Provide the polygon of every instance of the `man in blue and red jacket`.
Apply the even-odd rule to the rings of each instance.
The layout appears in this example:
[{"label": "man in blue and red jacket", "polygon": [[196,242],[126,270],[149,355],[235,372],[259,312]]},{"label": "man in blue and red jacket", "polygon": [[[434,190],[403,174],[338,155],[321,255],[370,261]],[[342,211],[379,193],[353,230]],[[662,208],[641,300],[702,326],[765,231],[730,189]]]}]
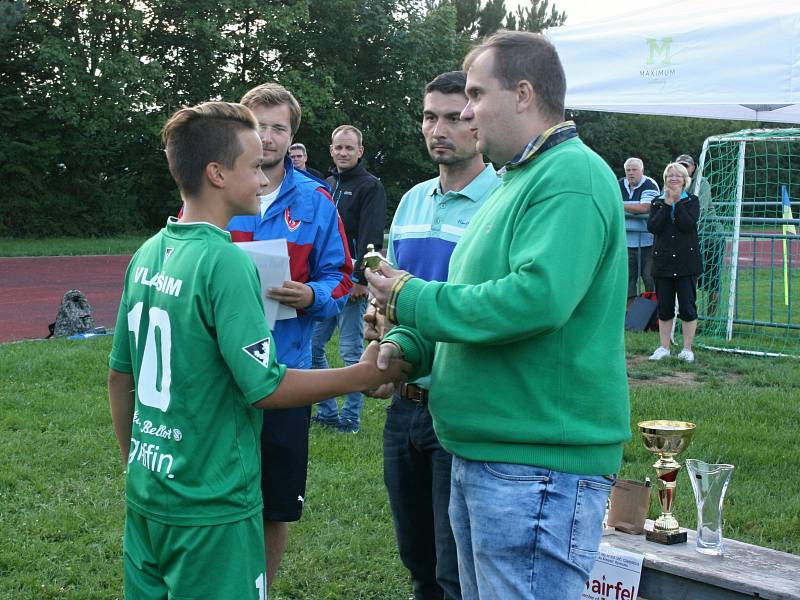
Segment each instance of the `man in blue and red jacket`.
[{"label": "man in blue and red jacket", "polygon": [[[258,121],[263,153],[262,169],[270,184],[262,189],[260,215],[234,217],[227,226],[235,242],[286,238],[288,245],[291,279],[280,288],[269,289],[268,296],[297,310],[297,317],[277,321],[272,332],[277,348],[277,360],[291,368],[311,368],[311,340],[314,321],[338,315],[346,304],[351,287],[352,264],[344,229],[326,183],[294,168],[287,152],[300,123],[301,109],[293,95],[279,84],[268,83],[252,88],[240,101],[253,111]],[[264,426],[262,430],[262,485],[268,585],[272,584],[282,557],[288,532],[288,522],[300,520],[305,492],[308,452],[309,407],[264,411]]]}]

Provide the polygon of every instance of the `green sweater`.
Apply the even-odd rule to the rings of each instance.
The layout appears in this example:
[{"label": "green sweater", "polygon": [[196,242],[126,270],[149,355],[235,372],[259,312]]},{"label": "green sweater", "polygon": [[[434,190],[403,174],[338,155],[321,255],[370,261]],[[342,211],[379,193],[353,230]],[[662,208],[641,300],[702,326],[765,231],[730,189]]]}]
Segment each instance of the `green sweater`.
[{"label": "green sweater", "polygon": [[623,332],[627,289],[627,257],[623,215],[617,180],[605,162],[576,137],[554,146],[525,165],[504,174],[502,184],[473,218],[452,256],[448,282],[407,281],[397,300],[397,317],[401,325],[385,337],[397,343],[414,367],[411,379],[431,372],[430,409],[439,440],[449,452],[469,460],[526,464],[576,474],[599,475],[615,473],[620,467],[623,443],[631,437]]}]

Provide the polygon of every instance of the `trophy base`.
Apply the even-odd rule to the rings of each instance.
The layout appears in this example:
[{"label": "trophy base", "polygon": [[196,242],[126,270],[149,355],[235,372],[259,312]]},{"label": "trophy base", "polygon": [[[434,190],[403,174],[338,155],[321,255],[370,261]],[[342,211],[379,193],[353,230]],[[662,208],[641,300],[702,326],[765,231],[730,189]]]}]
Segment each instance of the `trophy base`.
[{"label": "trophy base", "polygon": [[652,530],[645,531],[647,541],[668,545],[683,543],[687,542],[687,530],[682,530],[674,532],[664,532]]}]

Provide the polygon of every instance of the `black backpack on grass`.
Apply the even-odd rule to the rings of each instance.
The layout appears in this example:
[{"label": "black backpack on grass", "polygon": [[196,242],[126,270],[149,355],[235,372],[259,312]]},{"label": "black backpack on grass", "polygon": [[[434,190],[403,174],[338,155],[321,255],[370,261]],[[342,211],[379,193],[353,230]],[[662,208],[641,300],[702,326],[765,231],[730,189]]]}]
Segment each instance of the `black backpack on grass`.
[{"label": "black backpack on grass", "polygon": [[55,322],[49,325],[50,335],[47,337],[65,337],[94,330],[95,325],[92,313],[92,308],[85,295],[80,290],[70,290],[64,294]]},{"label": "black backpack on grass", "polygon": [[657,312],[657,298],[655,292],[644,292],[639,296],[637,296],[629,308],[626,313],[624,326],[626,330],[633,331],[658,331]]}]

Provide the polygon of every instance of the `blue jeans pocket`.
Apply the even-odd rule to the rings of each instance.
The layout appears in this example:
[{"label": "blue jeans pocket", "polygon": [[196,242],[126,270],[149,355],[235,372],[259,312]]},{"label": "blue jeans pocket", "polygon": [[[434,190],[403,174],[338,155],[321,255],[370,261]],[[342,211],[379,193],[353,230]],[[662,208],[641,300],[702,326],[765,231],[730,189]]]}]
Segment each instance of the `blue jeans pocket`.
[{"label": "blue jeans pocket", "polygon": [[510,481],[537,482],[547,483],[549,480],[549,470],[526,465],[506,463],[484,462],[483,467],[488,474],[499,479]]},{"label": "blue jeans pocket", "polygon": [[611,484],[606,477],[604,481],[585,479],[578,480],[578,484],[569,553],[569,559],[572,564],[589,574],[596,558],[602,532],[602,521],[611,487]]}]

